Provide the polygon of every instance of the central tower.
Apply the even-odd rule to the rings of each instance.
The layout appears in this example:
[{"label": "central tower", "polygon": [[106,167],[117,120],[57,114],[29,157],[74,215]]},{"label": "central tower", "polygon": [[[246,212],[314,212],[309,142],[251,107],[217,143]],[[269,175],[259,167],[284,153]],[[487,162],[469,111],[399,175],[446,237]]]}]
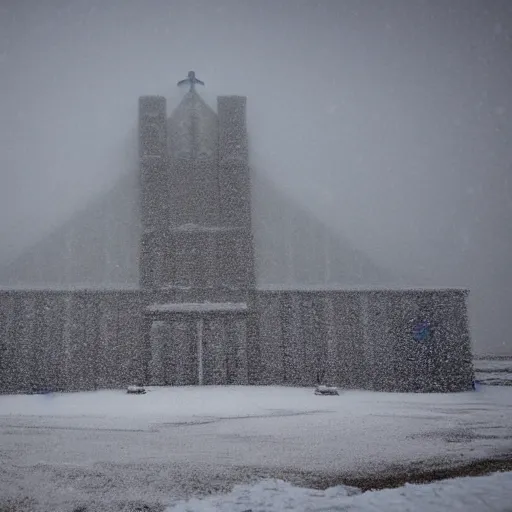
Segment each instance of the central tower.
[{"label": "central tower", "polygon": [[144,96],[139,99],[139,131],[142,231],[139,262],[141,288],[153,290],[188,290],[186,297],[192,299],[212,297],[221,290],[252,290],[255,284],[251,220],[251,198],[246,121],[246,98],[239,96],[218,96],[216,113],[200,96],[192,86],[168,118],[165,98],[158,96]]}]

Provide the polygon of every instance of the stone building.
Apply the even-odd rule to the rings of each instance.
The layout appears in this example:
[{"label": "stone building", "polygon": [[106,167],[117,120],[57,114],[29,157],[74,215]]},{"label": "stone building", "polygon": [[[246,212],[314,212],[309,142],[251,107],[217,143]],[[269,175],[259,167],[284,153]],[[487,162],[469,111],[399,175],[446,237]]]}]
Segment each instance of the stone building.
[{"label": "stone building", "polygon": [[[303,278],[299,284],[261,282],[261,274],[272,265],[272,250],[258,267],[254,250],[261,235],[254,207],[253,175],[249,165],[245,96],[219,96],[215,112],[192,87],[169,116],[165,97],[147,96],[139,98],[139,175],[126,181],[124,193],[111,195],[109,201],[92,210],[93,225],[80,221],[18,258],[3,273],[5,285],[0,294],[0,391],[7,392],[23,391],[38,386],[72,390],[123,386],[135,382],[158,385],[257,384],[314,385],[321,381],[345,387],[394,391],[459,391],[471,388],[472,371],[465,289],[392,289],[388,287],[349,287],[333,279],[311,282],[307,268],[301,266]],[[319,261],[335,261],[324,275],[336,276],[336,264],[345,257],[333,240],[328,243],[334,257],[315,260],[309,269],[319,268]],[[102,235],[95,251],[83,251],[85,241]],[[116,218],[106,205],[117,204],[124,214]],[[316,243],[308,244],[304,251],[315,255]],[[296,267],[303,250],[290,262]],[[34,287],[34,272],[42,279]]]}]

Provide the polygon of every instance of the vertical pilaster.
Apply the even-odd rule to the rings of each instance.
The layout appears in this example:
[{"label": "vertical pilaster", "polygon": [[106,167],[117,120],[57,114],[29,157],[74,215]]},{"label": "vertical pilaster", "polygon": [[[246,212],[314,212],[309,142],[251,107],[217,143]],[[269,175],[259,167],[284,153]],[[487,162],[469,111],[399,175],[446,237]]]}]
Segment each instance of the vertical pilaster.
[{"label": "vertical pilaster", "polygon": [[246,122],[246,98],[241,96],[220,96],[218,101],[219,153],[219,186],[220,220],[222,225],[232,229],[225,235],[230,237],[228,242],[231,247],[231,267],[236,270],[235,275],[230,277],[239,287],[253,288],[255,283],[254,270],[254,255],[251,222],[251,195],[250,172],[248,162],[248,142]]},{"label": "vertical pilaster", "polygon": [[202,316],[197,319],[197,343],[198,365],[198,384],[203,386],[203,342],[204,320]]},{"label": "vertical pilaster", "polygon": [[339,385],[338,380],[338,371],[339,365],[337,349],[336,329],[334,305],[334,298],[332,294],[324,294],[324,318],[326,333],[327,354],[326,358],[325,373],[324,379],[325,383],[333,385]]},{"label": "vertical pilaster", "polygon": [[250,228],[250,182],[248,160],[248,141],[246,123],[246,98],[239,96],[220,96],[218,100],[219,146],[219,174],[221,213],[222,224]]},{"label": "vertical pilaster", "polygon": [[156,244],[159,238],[151,235],[165,224],[166,218],[168,194],[166,176],[167,134],[166,119],[166,99],[159,96],[144,96],[139,98],[139,155],[140,163],[141,209],[142,231],[139,261],[140,269],[140,285],[144,288],[157,286],[154,266],[158,259],[158,248]]}]

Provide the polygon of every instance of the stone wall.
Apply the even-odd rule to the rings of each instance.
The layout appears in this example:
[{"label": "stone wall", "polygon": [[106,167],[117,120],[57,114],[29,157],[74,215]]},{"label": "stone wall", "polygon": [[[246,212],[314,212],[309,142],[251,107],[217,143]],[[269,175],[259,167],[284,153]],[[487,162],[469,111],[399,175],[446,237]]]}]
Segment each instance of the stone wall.
[{"label": "stone wall", "polygon": [[[258,367],[259,382],[263,384],[312,385],[322,382],[346,388],[370,389],[384,391],[457,391],[471,389],[472,363],[466,308],[466,291],[457,290],[281,291],[258,291],[257,298],[258,357],[255,363]],[[426,325],[425,339],[415,339],[415,328]]]},{"label": "stone wall", "polygon": [[[137,382],[172,385],[199,384],[199,357],[201,352],[203,384],[248,384],[312,386],[320,382],[351,388],[385,391],[462,391],[470,388],[473,375],[466,308],[466,292],[462,290],[260,291],[228,300],[177,312],[170,295],[132,291],[0,291],[0,392],[14,392],[46,387],[74,390],[120,387]],[[174,310],[149,314],[148,305],[158,302]],[[245,305],[241,312],[232,310],[235,304]],[[227,311],[217,309],[220,304],[226,304]],[[418,327],[426,327],[418,337]]]},{"label": "stone wall", "polygon": [[34,387],[47,387],[74,390],[120,387],[144,379],[144,368],[143,353],[140,349],[142,334],[141,298],[139,292],[111,292],[17,291],[0,292],[0,392],[27,391]]}]

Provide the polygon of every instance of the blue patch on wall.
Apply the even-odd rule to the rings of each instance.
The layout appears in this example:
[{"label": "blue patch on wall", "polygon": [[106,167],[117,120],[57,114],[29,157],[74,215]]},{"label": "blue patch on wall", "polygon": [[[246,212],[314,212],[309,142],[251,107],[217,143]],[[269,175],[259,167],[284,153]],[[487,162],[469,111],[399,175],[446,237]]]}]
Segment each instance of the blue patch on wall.
[{"label": "blue patch on wall", "polygon": [[418,342],[423,342],[428,340],[432,337],[433,329],[428,321],[423,321],[416,324],[412,329],[412,335],[414,340]]}]

